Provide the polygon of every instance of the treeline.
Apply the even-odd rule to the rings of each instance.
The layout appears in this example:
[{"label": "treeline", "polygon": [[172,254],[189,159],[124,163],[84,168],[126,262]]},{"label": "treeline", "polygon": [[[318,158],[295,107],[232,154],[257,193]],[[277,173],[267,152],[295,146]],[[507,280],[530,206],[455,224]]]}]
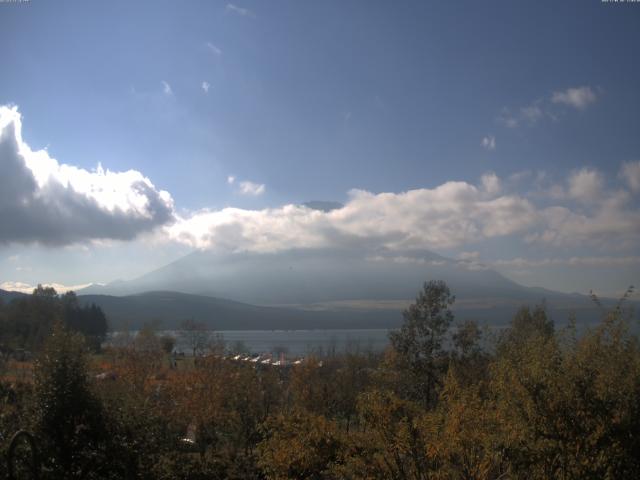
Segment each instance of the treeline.
[{"label": "treeline", "polygon": [[105,338],[108,330],[107,319],[101,308],[93,304],[85,306],[81,306],[75,293],[71,291],[59,296],[54,288],[38,286],[31,295],[15,299],[5,304],[0,299],[0,346],[5,353],[18,349],[36,352],[41,349],[45,340],[50,334],[55,323],[60,322],[70,330],[82,333],[93,350],[98,350]]},{"label": "treeline", "polygon": [[88,357],[81,337],[57,327],[36,365],[34,383],[2,384],[1,428],[4,433],[27,427],[38,440],[43,478],[222,479],[626,479],[640,476],[640,343],[630,331],[623,302],[604,315],[601,323],[578,336],[574,323],[558,331],[542,307],[521,309],[506,329],[491,340],[472,322],[455,325],[450,309],[454,299],[444,282],[429,282],[406,312],[403,327],[390,336],[390,346],[384,354],[354,353],[321,359],[307,358],[304,363],[286,369],[227,360],[221,351],[175,369],[151,330],[123,347],[114,347],[99,357]]}]

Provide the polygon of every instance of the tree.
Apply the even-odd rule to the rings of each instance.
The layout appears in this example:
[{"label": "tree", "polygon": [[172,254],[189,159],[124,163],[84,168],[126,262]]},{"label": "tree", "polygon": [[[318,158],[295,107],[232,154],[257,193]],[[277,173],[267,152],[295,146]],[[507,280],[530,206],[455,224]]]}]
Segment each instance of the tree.
[{"label": "tree", "polygon": [[84,307],[80,306],[77,296],[72,290],[63,295],[60,299],[62,307],[64,321],[67,327],[75,331],[81,332],[86,338],[93,351],[99,351],[102,343],[105,340],[108,329],[108,325],[106,317],[101,308],[93,303]]},{"label": "tree", "polygon": [[105,445],[107,437],[101,403],[94,395],[89,386],[85,353],[86,348],[82,337],[68,331],[60,324],[56,324],[51,335],[47,341],[42,355],[36,364],[35,375],[35,399],[34,430],[42,443],[43,463],[51,472],[51,478],[65,479],[72,478],[86,478],[87,472],[96,470],[96,466],[104,462]]},{"label": "tree", "polygon": [[432,427],[430,418],[431,414],[426,412],[415,402],[400,398],[391,391],[374,389],[362,394],[358,401],[358,409],[360,416],[359,428],[349,434],[349,446],[341,449],[341,458],[332,467],[333,478],[342,478],[358,480],[373,479],[422,480],[429,478],[440,478],[432,475],[436,472],[427,452],[427,447],[431,442]]},{"label": "tree", "polygon": [[170,354],[173,350],[175,346],[176,342],[176,338],[170,335],[162,335],[159,339],[162,350],[167,354]]},{"label": "tree", "polygon": [[[640,436],[640,413],[637,400],[640,396],[640,345],[636,336],[632,335],[619,310],[614,310],[607,315],[601,324],[578,337],[574,336],[568,342],[559,334],[549,333],[550,327],[542,316],[519,331],[529,336],[510,338],[511,343],[502,346],[491,368],[491,388],[496,400],[495,410],[506,433],[503,442],[516,478],[553,478],[572,479],[637,478],[640,473]],[[528,316],[523,309],[518,317],[524,321]],[[530,331],[531,325],[538,326]]]},{"label": "tree", "polygon": [[70,291],[61,296],[56,293],[55,289],[39,285],[30,296],[15,300],[4,309],[4,315],[0,311],[0,318],[4,317],[1,329],[6,342],[16,347],[40,350],[44,341],[51,331],[54,323],[60,321],[68,328],[83,334],[94,351],[98,351],[107,334],[108,328],[106,316],[99,306],[94,304],[81,306],[75,293]]},{"label": "tree", "polygon": [[181,324],[182,335],[186,343],[191,349],[194,357],[199,353],[203,353],[208,344],[209,338],[209,333],[204,324],[193,319],[186,319]]},{"label": "tree", "polygon": [[270,418],[265,425],[270,435],[258,445],[259,458],[258,462],[267,479],[273,480],[334,478],[326,472],[345,447],[342,440],[342,435],[335,422],[328,420],[323,416],[316,415],[305,411],[294,411],[285,415],[280,414]]},{"label": "tree", "polygon": [[39,350],[49,334],[54,323],[62,319],[62,314],[58,297],[54,288],[38,286],[31,295],[13,302],[8,307],[8,329],[13,337],[12,342],[18,347]]},{"label": "tree", "polygon": [[482,336],[482,333],[476,322],[469,320],[458,326],[456,331],[452,336],[453,345],[460,356],[464,358],[479,352],[481,349],[479,343]]},{"label": "tree", "polygon": [[454,318],[450,308],[455,299],[446,283],[442,281],[431,281],[424,284],[423,288],[416,298],[416,302],[403,312],[404,322],[400,330],[390,333],[390,342],[395,354],[394,362],[404,378],[403,386],[409,397],[421,402],[424,406],[433,406],[437,397],[436,389],[440,372],[439,361],[443,355],[442,343],[445,335]]},{"label": "tree", "polygon": [[503,332],[498,341],[498,353],[503,353],[507,350],[512,350],[514,354],[518,353],[526,343],[536,338],[543,340],[551,339],[554,335],[555,329],[553,321],[548,316],[544,303],[537,306],[532,310],[529,306],[522,306],[515,315],[511,322],[510,327]]},{"label": "tree", "polygon": [[449,375],[454,376],[456,381],[465,385],[474,384],[487,377],[489,357],[482,349],[480,342],[482,338],[482,332],[475,321],[469,320],[457,326],[456,330],[452,336],[452,342],[454,349],[449,367]]}]

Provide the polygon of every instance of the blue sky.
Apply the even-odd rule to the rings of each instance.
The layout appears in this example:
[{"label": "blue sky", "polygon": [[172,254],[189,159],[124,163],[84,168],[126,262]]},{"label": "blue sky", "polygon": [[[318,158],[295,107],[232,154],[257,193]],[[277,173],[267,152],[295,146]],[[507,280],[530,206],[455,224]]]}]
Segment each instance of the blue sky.
[{"label": "blue sky", "polygon": [[[421,241],[389,248],[427,248],[449,256],[467,256],[490,264],[517,281],[570,291],[594,288],[614,293],[639,279],[638,192],[632,183],[640,156],[640,62],[640,4],[607,4],[596,0],[573,2],[181,2],[31,2],[0,4],[0,40],[3,46],[0,104],[16,106],[21,115],[22,139],[33,151],[44,149],[60,163],[94,172],[98,164],[112,172],[135,170],[172,198],[171,212],[194,239],[192,216],[229,207],[260,212],[310,200],[353,202],[352,188],[377,194],[437,189],[451,180],[482,188],[482,175],[495,174],[500,186],[491,199],[518,197],[531,203],[539,218],[526,226],[495,230],[496,218],[452,243],[429,231]],[[92,231],[46,247],[47,238],[10,236],[0,244],[0,282],[79,284],[133,277],[195,248],[219,247],[222,241],[184,241],[185,235],[172,233],[168,242],[158,238],[165,221],[123,235]],[[559,213],[553,207],[568,209],[575,217],[576,229],[558,236]],[[427,212],[406,229],[449,228]],[[612,216],[604,206],[622,215],[618,223],[601,226],[597,223]],[[360,238],[365,234],[350,221],[339,226]],[[524,211],[510,210],[506,221],[515,223]],[[488,201],[480,194],[470,202]],[[467,217],[456,228],[468,228]]]}]

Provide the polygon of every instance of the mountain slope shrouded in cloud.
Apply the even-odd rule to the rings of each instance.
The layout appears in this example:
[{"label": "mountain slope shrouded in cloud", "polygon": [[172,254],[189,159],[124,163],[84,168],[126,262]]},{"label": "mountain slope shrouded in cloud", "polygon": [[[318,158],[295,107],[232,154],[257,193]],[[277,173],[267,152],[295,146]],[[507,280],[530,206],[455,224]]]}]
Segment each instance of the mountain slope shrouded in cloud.
[{"label": "mountain slope shrouded in cloud", "polygon": [[460,295],[482,295],[492,292],[515,293],[527,290],[495,272],[473,262],[450,260],[434,253],[423,251],[418,254],[399,256],[394,254],[372,255],[366,249],[301,249],[270,253],[247,252],[230,254],[208,251],[196,251],[168,265],[129,282],[121,282],[88,290],[119,294],[138,293],[151,290],[173,290],[187,293],[211,295],[256,304],[271,305],[294,304],[308,304],[359,299],[390,300],[412,298],[422,282],[434,278],[442,278],[450,282]]},{"label": "mountain slope shrouded in cloud", "polygon": [[[587,296],[570,295],[537,288],[527,288],[476,262],[453,260],[425,251],[399,256],[383,252],[375,256],[359,250],[323,250],[298,250],[268,254],[246,253],[227,255],[205,251],[198,251],[134,280],[84,289],[81,294],[129,295],[152,291],[171,291],[227,299],[248,304],[283,308],[300,312],[297,322],[260,320],[265,318],[262,311],[254,320],[239,320],[238,328],[248,324],[255,328],[298,328],[331,326],[347,328],[371,326],[395,326],[400,318],[400,311],[407,306],[425,281],[440,279],[447,281],[456,297],[455,309],[460,319],[472,318],[491,324],[505,324],[521,305],[533,305],[544,301],[561,324],[568,319],[571,312],[581,314],[580,321],[594,321],[599,314]],[[290,311],[284,318],[291,319]]]},{"label": "mountain slope shrouded in cloud", "polygon": [[[140,294],[125,296],[93,295],[82,295],[78,298],[83,305],[95,304],[101,307],[107,316],[111,330],[140,329],[144,324],[155,323],[162,329],[179,329],[184,319],[193,319],[215,330],[277,330],[397,328],[402,322],[401,312],[412,301],[390,302],[337,303],[332,305],[314,305],[307,308],[258,306],[214,297],[164,291],[153,291]],[[512,299],[492,299],[483,303],[457,302],[453,309],[457,320],[462,321],[472,319],[487,326],[499,326],[507,324],[522,304]],[[547,311],[561,326],[574,312],[580,325],[596,322],[602,313],[584,297],[548,302]],[[553,292],[537,292],[548,295]],[[533,304],[532,296],[528,304]]]}]

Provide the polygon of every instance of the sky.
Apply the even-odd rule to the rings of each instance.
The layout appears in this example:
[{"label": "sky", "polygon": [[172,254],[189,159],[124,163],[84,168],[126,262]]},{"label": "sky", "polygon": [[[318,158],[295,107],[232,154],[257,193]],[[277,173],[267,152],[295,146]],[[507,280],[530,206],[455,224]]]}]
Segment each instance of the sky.
[{"label": "sky", "polygon": [[[351,245],[397,255],[426,250],[483,264],[522,284],[572,292],[620,293],[640,277],[640,3],[589,1],[474,2],[292,1],[89,2],[32,0],[0,3],[0,288],[29,288],[38,283],[54,284],[60,289],[134,278],[200,248],[236,254]],[[325,212],[302,206],[310,200],[340,202],[344,207]]]}]

